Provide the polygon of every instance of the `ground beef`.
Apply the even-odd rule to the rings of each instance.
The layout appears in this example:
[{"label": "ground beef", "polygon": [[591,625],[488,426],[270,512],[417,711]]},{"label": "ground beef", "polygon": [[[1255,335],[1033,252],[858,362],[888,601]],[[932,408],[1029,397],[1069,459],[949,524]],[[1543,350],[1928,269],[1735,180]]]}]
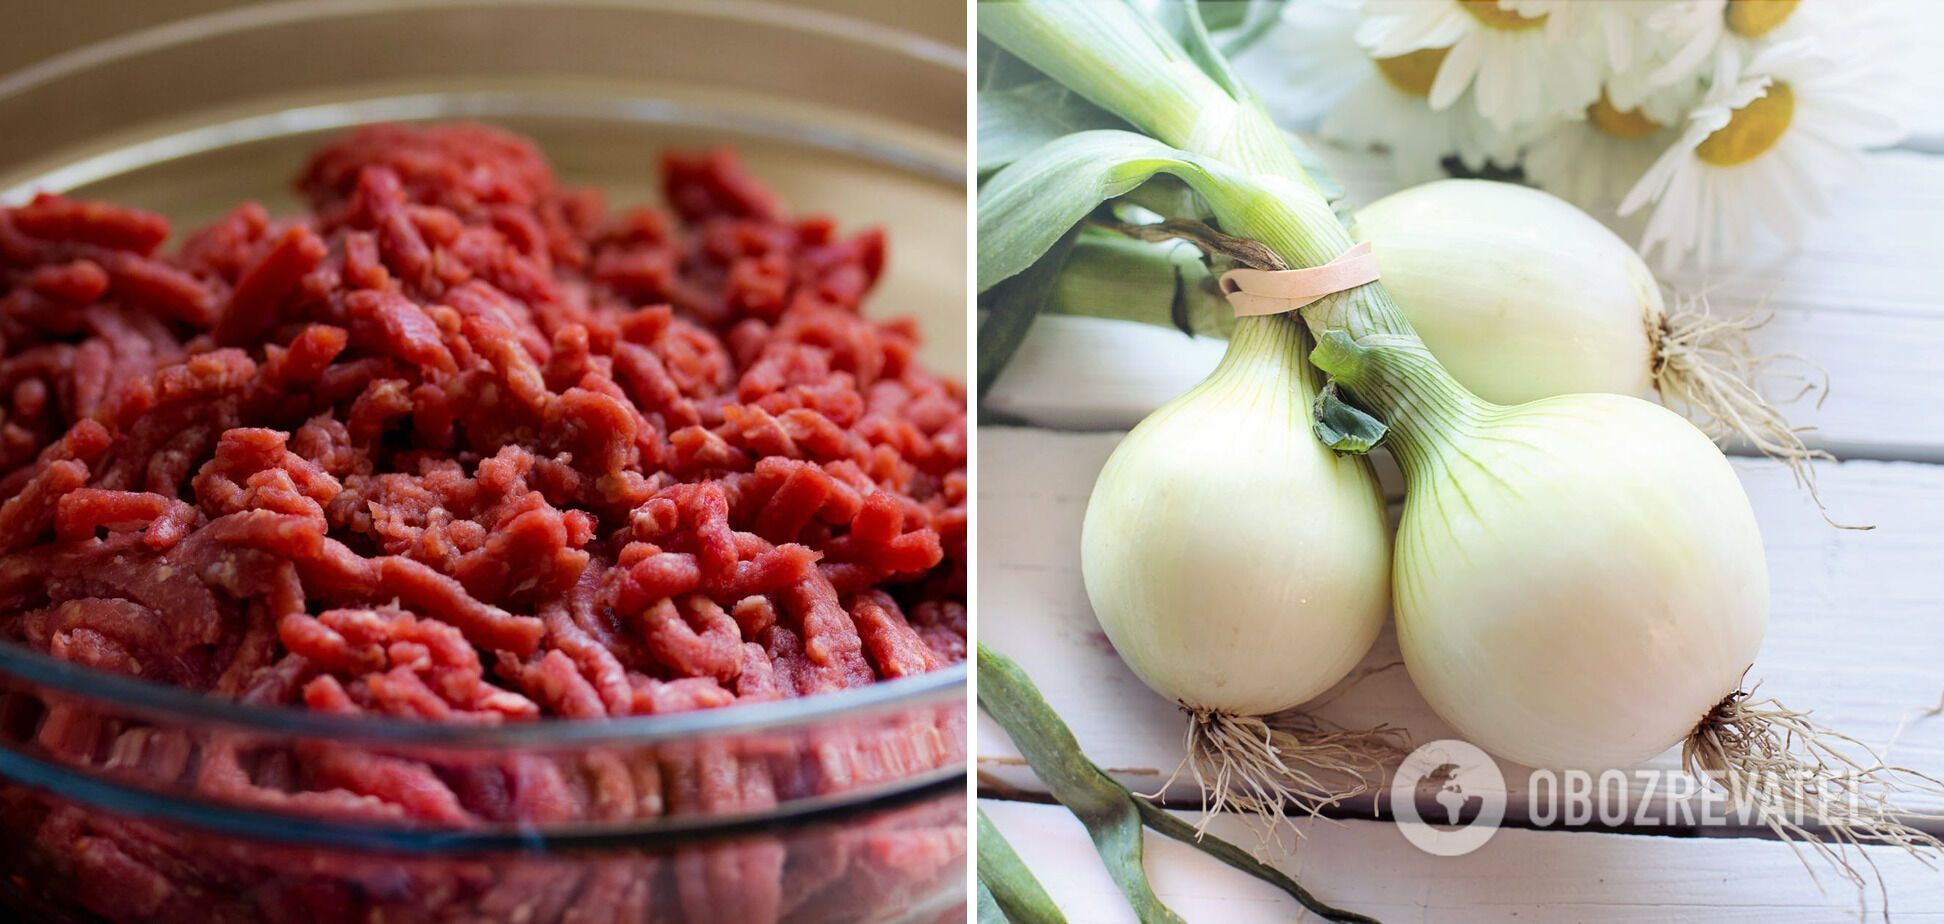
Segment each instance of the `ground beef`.
[{"label": "ground beef", "polygon": [[[726,151],[663,156],[665,207],[605,211],[596,193],[562,187],[531,143],[492,127],[363,128],[322,149],[297,179],[310,213],[281,220],[248,203],[164,253],[169,223],[139,210],[45,195],[0,215],[0,638],[89,666],[248,701],[339,713],[480,724],[673,712],[811,695],[937,669],[965,658],[966,397],[961,385],[920,368],[912,322],[864,320],[858,307],[884,268],[885,240],[877,231],[842,236],[829,219],[794,217]],[[444,826],[596,820],[752,810],[957,762],[964,757],[962,710],[754,750],[592,752],[484,760],[306,744],[260,746],[156,730],[53,701],[35,721],[35,744],[49,754],[225,801],[283,811]],[[91,909],[115,919],[179,920],[212,890],[243,890],[277,853],[232,862],[171,842],[169,831],[57,808],[16,812],[61,876],[116,884],[89,892]],[[806,887],[844,880],[846,860],[744,851],[670,858],[671,898],[647,898],[636,878],[594,875],[583,887],[661,909],[653,920],[798,920]],[[348,907],[399,917],[398,896],[313,869]],[[486,914],[486,887],[433,890]]]},{"label": "ground beef", "polygon": [[671,846],[613,846],[555,851],[393,851],[375,847],[324,848],[217,835],[171,824],[118,816],[35,797],[29,790],[0,789],[0,909],[10,905],[28,920],[71,921],[96,920],[238,924],[265,922],[512,922],[700,924],[901,922],[951,924],[965,920],[966,814],[963,794],[938,795],[912,805],[844,817],[841,821]]}]

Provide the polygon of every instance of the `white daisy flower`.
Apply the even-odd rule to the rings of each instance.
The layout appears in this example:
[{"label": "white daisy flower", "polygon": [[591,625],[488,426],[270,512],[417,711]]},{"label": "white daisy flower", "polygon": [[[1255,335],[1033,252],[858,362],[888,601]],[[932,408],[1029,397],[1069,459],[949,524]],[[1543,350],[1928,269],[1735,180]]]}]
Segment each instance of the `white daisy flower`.
[{"label": "white daisy flower", "polygon": [[1620,201],[1647,170],[1681,135],[1681,116],[1700,94],[1699,84],[1690,82],[1682,94],[1665,90],[1652,94],[1648,104],[1622,108],[1607,92],[1586,109],[1584,119],[1560,120],[1529,144],[1524,157],[1525,174],[1533,183],[1591,212],[1611,218]]},{"label": "white daisy flower", "polygon": [[[1645,0],[1625,4],[1632,13],[1635,29],[1630,46],[1631,62],[1609,71],[1602,94],[1620,111],[1639,109],[1650,118],[1667,124],[1685,117],[1685,106],[1693,103],[1706,83],[1704,70],[1719,42],[1722,0]],[[1709,23],[1713,24],[1711,37],[1695,38]],[[1712,4],[1712,21],[1697,10]]]},{"label": "white daisy flower", "polygon": [[1902,135],[1895,104],[1880,93],[1882,58],[1851,55],[1840,61],[1816,52],[1814,43],[1800,39],[1758,49],[1739,80],[1714,86],[1689,118],[1678,139],[1648,170],[1620,204],[1622,216],[1654,204],[1640,244],[1643,254],[1661,250],[1663,265],[1674,266],[1694,254],[1705,268],[1724,244],[1743,245],[1762,227],[1787,240],[1798,237],[1808,219],[1825,207],[1829,186],[1861,167],[1861,148],[1890,144]]},{"label": "white daisy flower", "polygon": [[1507,7],[1511,0],[1370,0],[1356,38],[1374,57],[1386,59],[1425,49],[1448,49],[1427,95],[1432,110],[1448,110],[1468,89],[1479,112],[1502,130],[1531,124],[1549,117],[1577,113],[1600,96],[1604,54],[1594,30],[1567,31],[1547,28],[1549,15],[1527,16]]},{"label": "white daisy flower", "polygon": [[1658,54],[1646,76],[1650,85],[1665,85],[1701,77],[1726,32],[1726,0],[1677,0],[1648,15],[1642,40],[1657,46]]},{"label": "white daisy flower", "polygon": [[1389,151],[1397,182],[1409,186],[1447,176],[1443,161],[1454,154],[1468,170],[1478,171],[1493,163],[1506,168],[1517,163],[1519,136],[1495,129],[1466,104],[1435,112],[1428,104],[1427,96],[1448,50],[1435,47],[1366,62],[1368,76],[1348,93],[1324,118],[1318,131],[1328,140],[1352,146],[1381,148]]},{"label": "white daisy flower", "polygon": [[[1821,2],[1804,5],[1800,0],[1677,0],[1652,13],[1645,22],[1650,43],[1657,37],[1664,47],[1664,53],[1647,76],[1654,85],[1666,85],[1705,75],[1717,84],[1738,80],[1743,68],[1761,47],[1776,43],[1857,31],[1873,31],[1884,17],[1889,6],[1867,0],[1850,0],[1842,4]],[[1858,16],[1877,21],[1864,30]]]},{"label": "white daisy flower", "polygon": [[1582,33],[1591,33],[1606,53],[1606,65],[1613,70],[1625,70],[1633,67],[1640,55],[1640,45],[1649,15],[1673,0],[1505,0],[1504,6],[1521,15],[1531,18],[1544,17],[1550,40],[1557,42]]}]

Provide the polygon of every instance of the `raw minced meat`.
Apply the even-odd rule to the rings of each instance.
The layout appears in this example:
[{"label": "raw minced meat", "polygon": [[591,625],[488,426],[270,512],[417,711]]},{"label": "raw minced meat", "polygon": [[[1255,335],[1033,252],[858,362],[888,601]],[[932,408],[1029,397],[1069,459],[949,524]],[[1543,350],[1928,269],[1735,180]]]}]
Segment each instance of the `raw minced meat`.
[{"label": "raw minced meat", "polygon": [[[494,723],[652,714],[806,696],[932,670],[965,659],[966,393],[916,364],[914,323],[863,319],[858,308],[885,264],[881,233],[840,234],[829,219],[793,217],[725,151],[664,155],[666,205],[607,213],[596,193],[562,187],[528,141],[486,126],[359,129],[319,152],[298,180],[310,213],[282,220],[248,203],[164,253],[169,223],[143,211],[43,194],[0,218],[0,637],[76,663],[255,703],[443,722]],[[225,748],[218,739],[184,743],[55,702],[38,722],[37,744],[60,758],[115,767],[240,805],[450,825],[642,817],[667,812],[748,810],[962,760],[962,718],[918,720],[761,759],[724,754],[647,764],[602,752],[463,767],[345,747]],[[158,893],[139,917],[167,916],[180,865],[154,866],[151,829],[67,817],[33,812],[45,847],[66,852],[68,872],[122,879],[146,868]]]}]

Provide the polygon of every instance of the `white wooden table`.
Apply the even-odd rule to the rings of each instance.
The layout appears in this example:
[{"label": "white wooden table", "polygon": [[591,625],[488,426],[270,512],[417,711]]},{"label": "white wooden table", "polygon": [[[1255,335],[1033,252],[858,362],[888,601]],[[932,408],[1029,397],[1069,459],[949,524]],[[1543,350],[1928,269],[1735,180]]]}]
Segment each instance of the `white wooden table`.
[{"label": "white wooden table", "polygon": [[[1716,311],[1774,313],[1756,340],[1767,349],[1804,354],[1826,369],[1835,388],[1821,406],[1790,406],[1791,420],[1818,428],[1810,440],[1848,460],[1820,467],[1822,494],[1835,518],[1876,525],[1869,533],[1828,527],[1782,466],[1757,456],[1735,458],[1765,536],[1773,593],[1770,629],[1751,676],[1768,693],[1881,750],[1894,742],[1893,761],[1944,776],[1944,716],[1924,717],[1944,694],[1944,105],[1899,149],[1871,154],[1869,174],[1846,187],[1841,208],[1784,263],[1710,278]],[[985,404],[1028,425],[979,428],[977,594],[979,639],[1017,659],[1072,728],[1091,758],[1138,792],[1158,789],[1179,760],[1183,716],[1126,671],[1092,618],[1078,572],[1078,530],[1095,474],[1126,428],[1206,374],[1221,351],[1219,342],[1188,343],[1179,333],[1110,321],[1056,319],[1038,327]],[[1532,828],[1518,817],[1520,769],[1511,767],[1513,816],[1485,848],[1448,860],[1417,851],[1386,819],[1306,822],[1306,838],[1280,866],[1325,900],[1390,921],[1854,921],[1858,893],[1823,870],[1824,894],[1789,847],[1752,828],[1710,828],[1706,837]],[[977,730],[983,807],[1074,922],[1134,921],[1074,817],[1045,797],[1003,732],[983,716]],[[1159,896],[1189,920],[1233,923],[1299,920],[1300,909],[1277,891],[1179,844],[1150,835],[1147,866]],[[1319,712],[1347,726],[1402,725],[1419,742],[1451,736],[1397,668],[1371,672]],[[1896,920],[1944,920],[1944,875],[1889,849],[1874,850]],[[1327,151],[1356,203],[1389,191],[1371,155]],[[1944,96],[1944,55],[1930,54],[1921,76],[1933,106]],[[1191,782],[1177,781],[1163,797],[1187,816],[1199,803]],[[1363,665],[1375,670],[1400,659],[1388,630]],[[1944,2],[1912,20],[1927,35],[1944,36]],[[1213,830],[1251,844],[1238,822],[1223,818]],[[1379,470],[1394,501],[1401,481],[1385,459]],[[1919,801],[1915,808],[1944,813],[1944,800]],[[1650,766],[1676,767],[1672,752]]]}]

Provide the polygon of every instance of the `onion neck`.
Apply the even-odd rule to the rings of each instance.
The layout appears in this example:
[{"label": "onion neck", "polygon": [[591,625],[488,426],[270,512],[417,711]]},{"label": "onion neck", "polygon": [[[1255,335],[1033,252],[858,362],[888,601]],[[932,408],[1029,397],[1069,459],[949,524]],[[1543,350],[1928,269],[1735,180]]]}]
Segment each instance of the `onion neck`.
[{"label": "onion neck", "polygon": [[[1390,428],[1385,440],[1408,473],[1423,470],[1492,406],[1465,389],[1437,362],[1380,281],[1327,297],[1301,310],[1300,317],[1319,344],[1310,360],[1330,376],[1349,400]],[[1249,174],[1247,181],[1204,192],[1225,230],[1261,242],[1295,268],[1329,263],[1355,243],[1320,194],[1300,176],[1274,170]]]},{"label": "onion neck", "polygon": [[1372,284],[1330,297],[1304,310],[1304,319],[1319,336],[1319,344],[1310,356],[1311,362],[1328,374],[1351,402],[1384,422],[1389,429],[1382,443],[1395,456],[1409,478],[1433,473],[1462,436],[1487,416],[1492,406],[1463,388],[1436,360],[1423,342],[1407,326],[1403,331],[1379,330],[1374,322],[1398,311],[1382,285]]},{"label": "onion neck", "polygon": [[1181,139],[1219,136],[1223,111],[1234,103],[1159,26],[1137,11],[1118,3],[1100,3],[1093,0],[1029,0],[1025,2],[984,3],[978,7],[978,31],[1062,85],[1075,90],[1095,104],[1141,127],[1148,134],[1181,147]]},{"label": "onion neck", "polygon": [[1305,416],[1320,385],[1319,374],[1307,359],[1311,345],[1305,326],[1292,317],[1284,315],[1240,319],[1220,362],[1197,390],[1206,392],[1219,390],[1228,394],[1256,396],[1269,389],[1273,398],[1289,397],[1295,409]]},{"label": "onion neck", "polygon": [[[1245,88],[1227,90],[1205,75],[1178,43],[1129,6],[1070,0],[1017,0],[981,6],[980,32],[1092,102],[1131,122],[1150,136],[1226,167],[1197,188],[1226,232],[1260,241],[1294,268],[1329,263],[1354,243],[1300,164],[1283,133]],[[1380,282],[1319,301],[1301,311],[1301,318],[1319,341],[1341,331],[1356,348],[1328,350],[1316,358],[1352,402],[1387,424],[1387,441],[1409,474],[1423,467],[1492,407],[1459,385],[1435,360]],[[1273,319],[1255,319],[1238,328],[1236,341],[1243,339],[1245,328],[1277,331]],[[1223,366],[1252,354],[1233,342]],[[1209,383],[1225,375],[1220,368]]]}]

